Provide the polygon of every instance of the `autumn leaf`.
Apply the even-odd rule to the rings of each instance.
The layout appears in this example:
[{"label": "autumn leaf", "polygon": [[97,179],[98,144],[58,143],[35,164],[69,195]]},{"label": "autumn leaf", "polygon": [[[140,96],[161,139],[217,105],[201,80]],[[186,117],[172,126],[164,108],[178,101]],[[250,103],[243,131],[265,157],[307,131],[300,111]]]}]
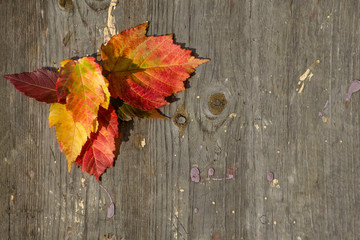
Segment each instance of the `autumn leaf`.
[{"label": "autumn leaf", "polygon": [[192,50],[182,49],[180,45],[173,44],[173,35],[157,36],[146,36],[146,30],[149,23],[145,23],[136,27],[126,30],[111,38],[107,44],[101,46],[101,52],[103,63],[104,73],[109,81],[109,89],[112,97],[119,97],[130,105],[143,110],[147,110],[159,108],[168,103],[164,98],[185,89],[183,82],[194,72],[196,67],[201,64],[209,61],[209,59],[198,59],[191,55]]},{"label": "autumn leaf", "polygon": [[117,108],[117,113],[119,118],[124,121],[129,121],[133,119],[135,117],[152,119],[150,118],[159,118],[167,120],[165,119],[168,119],[164,116],[156,109],[147,110],[147,111],[131,106],[125,102],[122,105]]},{"label": "autumn leaf", "polygon": [[73,163],[81,152],[83,146],[87,140],[86,130],[82,124],[78,122],[75,122],[70,111],[67,110],[64,104],[57,103],[53,103],[50,108],[49,121],[49,127],[55,126],[55,130],[57,139],[60,145],[61,150],[65,153],[68,164],[68,171],[70,172]]},{"label": "autumn leaf", "polygon": [[39,69],[34,72],[26,72],[17,74],[5,75],[3,77],[11,82],[17,90],[21,92],[25,95],[29,97],[33,98],[40,102],[53,103],[57,102],[56,87],[56,82],[58,77],[58,73],[47,69]]},{"label": "autumn leaf", "polygon": [[71,112],[72,117],[74,121],[80,123],[85,129],[87,136],[90,136],[91,128],[92,130],[98,114],[99,105],[105,108],[108,108],[110,96],[107,86],[106,80],[102,74],[100,65],[95,62],[93,57],[85,57],[78,60],[64,60],[66,61],[60,69],[60,74],[56,84],[58,99],[60,100],[66,98],[66,109]]},{"label": "autumn leaf", "polygon": [[[135,117],[146,118],[159,118],[168,119],[156,109],[168,104],[165,98],[184,89],[184,83],[201,63],[206,63],[210,59],[199,59],[192,56],[192,50],[182,49],[180,45],[174,44],[173,35],[157,36],[146,36],[148,22],[136,27],[128,29],[111,38],[109,42],[101,47],[102,62],[103,66],[99,65],[93,57],[85,57],[77,60],[67,59],[61,62],[59,71],[55,72],[45,69],[39,69],[35,72],[7,75],[3,76],[12,83],[16,89],[28,96],[47,103],[51,103],[49,118],[50,127],[55,126],[56,136],[60,146],[60,150],[66,154],[69,173],[74,162],[85,171],[99,179],[106,169],[113,166],[115,146],[118,135],[118,117],[122,121],[128,121]],[[110,93],[113,101],[110,105]]]},{"label": "autumn leaf", "polygon": [[91,175],[95,176],[98,181],[99,178],[104,172],[108,167],[112,167],[115,156],[113,152],[115,151],[115,140],[118,136],[118,124],[116,112],[114,108],[110,105],[108,109],[100,108],[98,114],[99,127],[96,133],[93,132],[83,147],[81,153],[77,159],[76,164],[81,167],[82,172],[86,171]]}]

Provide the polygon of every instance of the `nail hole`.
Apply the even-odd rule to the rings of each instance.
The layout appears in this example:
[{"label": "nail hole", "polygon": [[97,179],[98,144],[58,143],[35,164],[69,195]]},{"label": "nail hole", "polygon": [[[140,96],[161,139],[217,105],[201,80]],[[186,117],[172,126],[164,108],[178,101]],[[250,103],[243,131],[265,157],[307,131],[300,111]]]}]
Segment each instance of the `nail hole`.
[{"label": "nail hole", "polygon": [[178,113],[175,117],[174,119],[176,124],[176,125],[181,126],[185,126],[187,124],[187,120],[186,116],[182,115],[184,114]]},{"label": "nail hole", "polygon": [[184,104],[179,107],[174,115],[173,114],[172,120],[174,123],[179,129],[179,136],[182,136],[185,129],[189,122],[189,116],[185,108]]}]

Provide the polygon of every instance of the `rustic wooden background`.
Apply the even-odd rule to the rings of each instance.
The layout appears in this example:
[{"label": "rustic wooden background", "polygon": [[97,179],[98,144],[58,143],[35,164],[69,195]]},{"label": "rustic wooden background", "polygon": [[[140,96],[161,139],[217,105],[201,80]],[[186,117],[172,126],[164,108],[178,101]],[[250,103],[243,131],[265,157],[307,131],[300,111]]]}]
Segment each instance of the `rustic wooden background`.
[{"label": "rustic wooden background", "polygon": [[[360,1],[316,0],[120,0],[113,14],[118,31],[150,21],[149,33],[158,35],[175,33],[176,41],[196,50],[198,56],[211,58],[211,62],[200,66],[192,77],[187,91],[176,95],[179,100],[161,110],[173,120],[137,120],[124,126],[122,131],[127,132],[114,168],[108,170],[100,182],[109,190],[116,205],[115,216],[109,220],[106,216],[109,200],[94,177],[90,177],[74,167],[69,175],[64,154],[60,153],[53,130],[48,127],[48,105],[29,99],[18,92],[4,78],[0,82],[0,239],[263,239],[358,239],[360,235],[360,94],[354,95],[347,109],[343,104],[349,83],[360,76]],[[66,58],[96,53],[104,39],[103,31],[107,24],[109,0],[0,0],[0,75],[34,70],[43,67],[58,67],[60,61]],[[200,171],[202,183],[191,181],[190,170],[196,166]],[[209,167],[214,169],[217,180],[206,181]],[[267,173],[273,173],[275,178],[271,183],[267,178]]]}]

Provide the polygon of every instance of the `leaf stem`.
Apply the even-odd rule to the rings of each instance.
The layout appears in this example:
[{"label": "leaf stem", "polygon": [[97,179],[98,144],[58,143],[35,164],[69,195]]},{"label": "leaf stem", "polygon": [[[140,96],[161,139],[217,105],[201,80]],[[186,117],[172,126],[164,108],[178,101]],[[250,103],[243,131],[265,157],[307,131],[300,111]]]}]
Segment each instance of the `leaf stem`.
[{"label": "leaf stem", "polygon": [[110,204],[108,208],[107,217],[110,218],[114,216],[115,212],[115,206],[112,199],[110,194],[106,188],[100,184],[98,185],[105,191],[108,196],[110,200]]}]

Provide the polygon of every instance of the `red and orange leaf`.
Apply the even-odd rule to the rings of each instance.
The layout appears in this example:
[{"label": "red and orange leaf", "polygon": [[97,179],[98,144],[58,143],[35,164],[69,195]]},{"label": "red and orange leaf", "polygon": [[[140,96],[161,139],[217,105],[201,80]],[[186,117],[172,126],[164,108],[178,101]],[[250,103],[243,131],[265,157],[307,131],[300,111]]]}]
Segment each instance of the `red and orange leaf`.
[{"label": "red and orange leaf", "polygon": [[68,168],[69,172],[73,163],[81,152],[81,150],[87,139],[87,136],[85,128],[79,122],[75,122],[70,111],[67,110],[65,104],[55,103],[50,106],[49,123],[50,127],[55,126],[55,130],[57,139],[60,145],[60,149],[65,153],[68,164]]},{"label": "red and orange leaf", "polygon": [[147,110],[159,108],[168,103],[164,98],[185,89],[183,83],[195,70],[195,68],[201,64],[209,61],[209,59],[198,59],[191,55],[192,50],[182,49],[180,45],[173,44],[173,35],[157,36],[146,36],[146,30],[149,23],[145,23],[136,27],[126,30],[111,38],[106,45],[102,45],[101,50],[104,71],[109,81],[109,89],[112,97],[118,97],[125,101],[130,105],[143,110]]},{"label": "red and orange leaf", "polygon": [[100,108],[98,113],[99,129],[96,133],[93,132],[83,147],[81,153],[76,160],[76,165],[81,166],[82,172],[86,171],[91,175],[95,176],[98,181],[99,177],[105,172],[106,168],[113,166],[115,146],[115,140],[118,136],[118,124],[116,112],[114,108],[110,105],[108,109]]},{"label": "red and orange leaf", "polygon": [[129,121],[133,119],[135,117],[152,119],[157,118],[163,119],[167,120],[168,118],[164,116],[156,109],[147,110],[147,111],[137,108],[134,107],[124,102],[121,106],[117,108],[117,113],[119,118],[124,121]]},{"label": "red and orange leaf", "polygon": [[25,95],[29,97],[33,98],[40,102],[53,103],[57,102],[56,87],[56,82],[58,77],[58,73],[47,69],[39,69],[34,72],[26,72],[17,74],[5,75],[3,77],[11,82],[17,90],[21,92]]},{"label": "red and orange leaf", "polygon": [[85,129],[88,137],[92,129],[98,113],[99,106],[107,108],[109,104],[110,94],[107,87],[106,79],[103,77],[100,65],[95,62],[93,57],[85,57],[78,60],[66,60],[67,62],[60,69],[60,74],[56,84],[58,97],[59,100],[66,98],[66,109],[71,112],[74,122],[80,123]]}]

